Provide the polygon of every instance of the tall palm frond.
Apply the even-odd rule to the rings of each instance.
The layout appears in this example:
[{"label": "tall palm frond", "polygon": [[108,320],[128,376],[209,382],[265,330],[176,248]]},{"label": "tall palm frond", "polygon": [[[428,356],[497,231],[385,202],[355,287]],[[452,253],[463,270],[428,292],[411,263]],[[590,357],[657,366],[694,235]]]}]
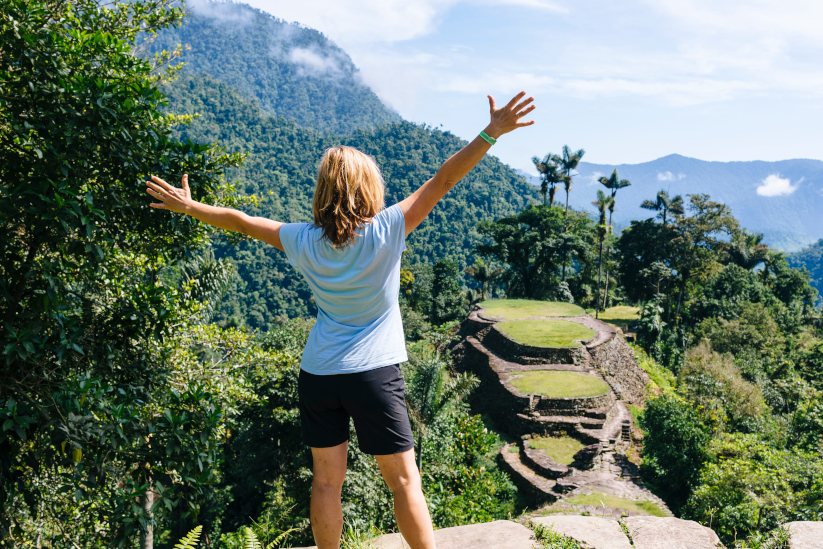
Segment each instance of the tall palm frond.
[{"label": "tall palm frond", "polygon": [[577,151],[572,151],[568,145],[564,145],[562,151],[562,157],[555,157],[555,158],[562,171],[565,172],[565,177],[563,180],[566,192],[566,214],[568,211],[569,193],[572,189],[572,170],[576,169],[580,161],[585,154],[585,150],[581,149]]},{"label": "tall palm frond", "polygon": [[535,167],[540,174],[541,186],[541,193],[544,205],[547,203],[547,194],[549,199],[549,204],[553,207],[554,198],[557,184],[563,181],[563,176],[559,162],[559,156],[548,153],[541,160],[538,156],[532,158]]},{"label": "tall palm frond", "polygon": [[666,190],[660,190],[657,194],[654,200],[644,200],[641,204],[641,208],[659,212],[658,216],[662,218],[662,223],[666,225],[667,214],[680,215],[685,214],[685,205],[682,196],[676,195],[671,198]]},{"label": "tall palm frond", "polygon": [[760,233],[751,233],[744,229],[741,233],[734,235],[727,246],[727,251],[731,262],[745,269],[750,270],[754,269],[757,265],[766,261],[769,257],[770,247],[763,243],[764,235]]}]

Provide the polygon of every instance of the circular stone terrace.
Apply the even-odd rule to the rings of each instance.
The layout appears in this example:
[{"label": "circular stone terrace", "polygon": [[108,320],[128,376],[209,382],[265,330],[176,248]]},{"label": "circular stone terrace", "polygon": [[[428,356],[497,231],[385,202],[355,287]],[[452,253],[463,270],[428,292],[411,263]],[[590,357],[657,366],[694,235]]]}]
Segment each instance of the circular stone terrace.
[{"label": "circular stone terrace", "polygon": [[615,513],[645,514],[642,509],[651,506],[668,515],[665,505],[645,489],[638,477],[637,468],[625,458],[625,450],[630,445],[631,415],[621,396],[625,395],[620,368],[639,370],[629,347],[619,338],[616,326],[592,318],[579,306],[567,303],[526,300],[487,300],[478,305],[463,325],[462,367],[477,374],[483,382],[473,403],[489,412],[498,424],[521,441],[505,445],[499,459],[534,505],[589,501],[592,493],[611,495],[614,501],[628,498],[637,503]]}]

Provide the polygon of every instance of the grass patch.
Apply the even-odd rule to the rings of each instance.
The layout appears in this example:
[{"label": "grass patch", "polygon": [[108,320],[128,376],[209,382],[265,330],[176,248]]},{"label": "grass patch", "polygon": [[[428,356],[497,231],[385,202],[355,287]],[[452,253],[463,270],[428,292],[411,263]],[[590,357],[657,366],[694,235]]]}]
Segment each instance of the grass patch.
[{"label": "grass patch", "polygon": [[578,316],[584,314],[584,310],[580,307],[571,303],[517,299],[503,300],[487,300],[480,304],[486,311],[487,315],[497,316],[511,320],[515,320],[533,317],[565,317]]},{"label": "grass patch", "polygon": [[654,502],[646,500],[642,501],[637,501],[606,494],[598,493],[584,495],[579,495],[567,500],[570,503],[578,505],[590,505],[598,507],[603,507],[603,505],[610,508],[619,509],[629,512],[635,512],[644,513],[652,516],[663,517],[667,516],[665,512]]},{"label": "grass patch", "polygon": [[524,371],[511,379],[511,384],[521,392],[527,394],[536,393],[552,398],[568,398],[597,396],[608,392],[610,388],[604,380],[597,376],[577,372],[548,370],[538,370],[534,371]]},{"label": "grass patch", "polygon": [[538,449],[545,450],[546,454],[558,463],[565,465],[570,465],[574,460],[574,455],[586,446],[576,439],[566,436],[561,437],[537,437],[531,439],[527,442],[532,449]]},{"label": "grass patch", "polygon": [[575,322],[560,320],[520,320],[518,321],[507,321],[496,324],[497,328],[514,340],[520,343],[538,347],[575,348],[580,346],[580,341],[593,338],[596,334],[593,330]]},{"label": "grass patch", "polygon": [[552,526],[546,526],[536,523],[531,523],[529,527],[533,530],[536,539],[539,544],[540,549],[582,549],[578,542],[555,531]]},{"label": "grass patch", "polygon": [[650,384],[646,388],[649,396],[656,396],[673,393],[675,389],[676,377],[673,372],[658,363],[647,354],[640,345],[630,344],[636,356],[638,365],[648,374],[651,380]]},{"label": "grass patch", "polygon": [[638,307],[624,306],[614,306],[599,313],[598,318],[600,320],[616,327],[625,325],[639,318],[639,313],[640,309]]}]

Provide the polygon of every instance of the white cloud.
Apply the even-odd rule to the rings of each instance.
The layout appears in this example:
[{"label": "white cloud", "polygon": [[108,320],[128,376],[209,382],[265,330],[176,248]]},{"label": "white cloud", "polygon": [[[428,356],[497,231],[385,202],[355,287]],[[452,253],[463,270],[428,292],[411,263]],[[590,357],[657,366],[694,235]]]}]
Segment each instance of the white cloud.
[{"label": "white cloud", "polygon": [[757,188],[756,191],[758,195],[769,197],[790,195],[798,189],[804,178],[802,178],[793,186],[788,178],[782,178],[777,174],[772,174],[765,178]]},{"label": "white cloud", "polygon": [[213,18],[218,21],[225,22],[238,22],[244,24],[251,22],[253,19],[253,15],[245,10],[238,10],[233,6],[222,3],[212,2],[208,0],[188,0],[187,4],[196,15]]},{"label": "white cloud", "polygon": [[659,172],[657,175],[657,181],[673,181],[685,179],[686,175],[682,173],[676,175],[669,171],[664,172]]},{"label": "white cloud", "polygon": [[327,56],[320,53],[314,49],[300,48],[294,48],[289,53],[289,60],[298,65],[308,72],[313,73],[326,73],[337,74],[341,73],[341,60],[335,57]]}]

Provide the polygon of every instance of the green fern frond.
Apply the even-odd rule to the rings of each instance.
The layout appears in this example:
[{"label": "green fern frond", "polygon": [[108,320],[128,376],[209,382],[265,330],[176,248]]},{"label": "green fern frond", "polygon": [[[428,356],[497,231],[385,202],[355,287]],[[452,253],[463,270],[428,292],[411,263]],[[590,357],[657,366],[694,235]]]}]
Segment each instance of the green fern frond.
[{"label": "green fern frond", "polygon": [[177,543],[174,547],[174,549],[195,549],[199,539],[202,530],[202,526],[198,525],[192,530]]},{"label": "green fern frond", "polygon": [[244,534],[243,549],[262,549],[262,546],[254,533],[250,528],[246,527],[244,530]]},{"label": "green fern frond", "polygon": [[286,539],[291,532],[299,530],[296,528],[292,528],[286,531],[285,531],[276,537],[270,544],[266,546],[266,549],[275,549],[281,545]]}]

